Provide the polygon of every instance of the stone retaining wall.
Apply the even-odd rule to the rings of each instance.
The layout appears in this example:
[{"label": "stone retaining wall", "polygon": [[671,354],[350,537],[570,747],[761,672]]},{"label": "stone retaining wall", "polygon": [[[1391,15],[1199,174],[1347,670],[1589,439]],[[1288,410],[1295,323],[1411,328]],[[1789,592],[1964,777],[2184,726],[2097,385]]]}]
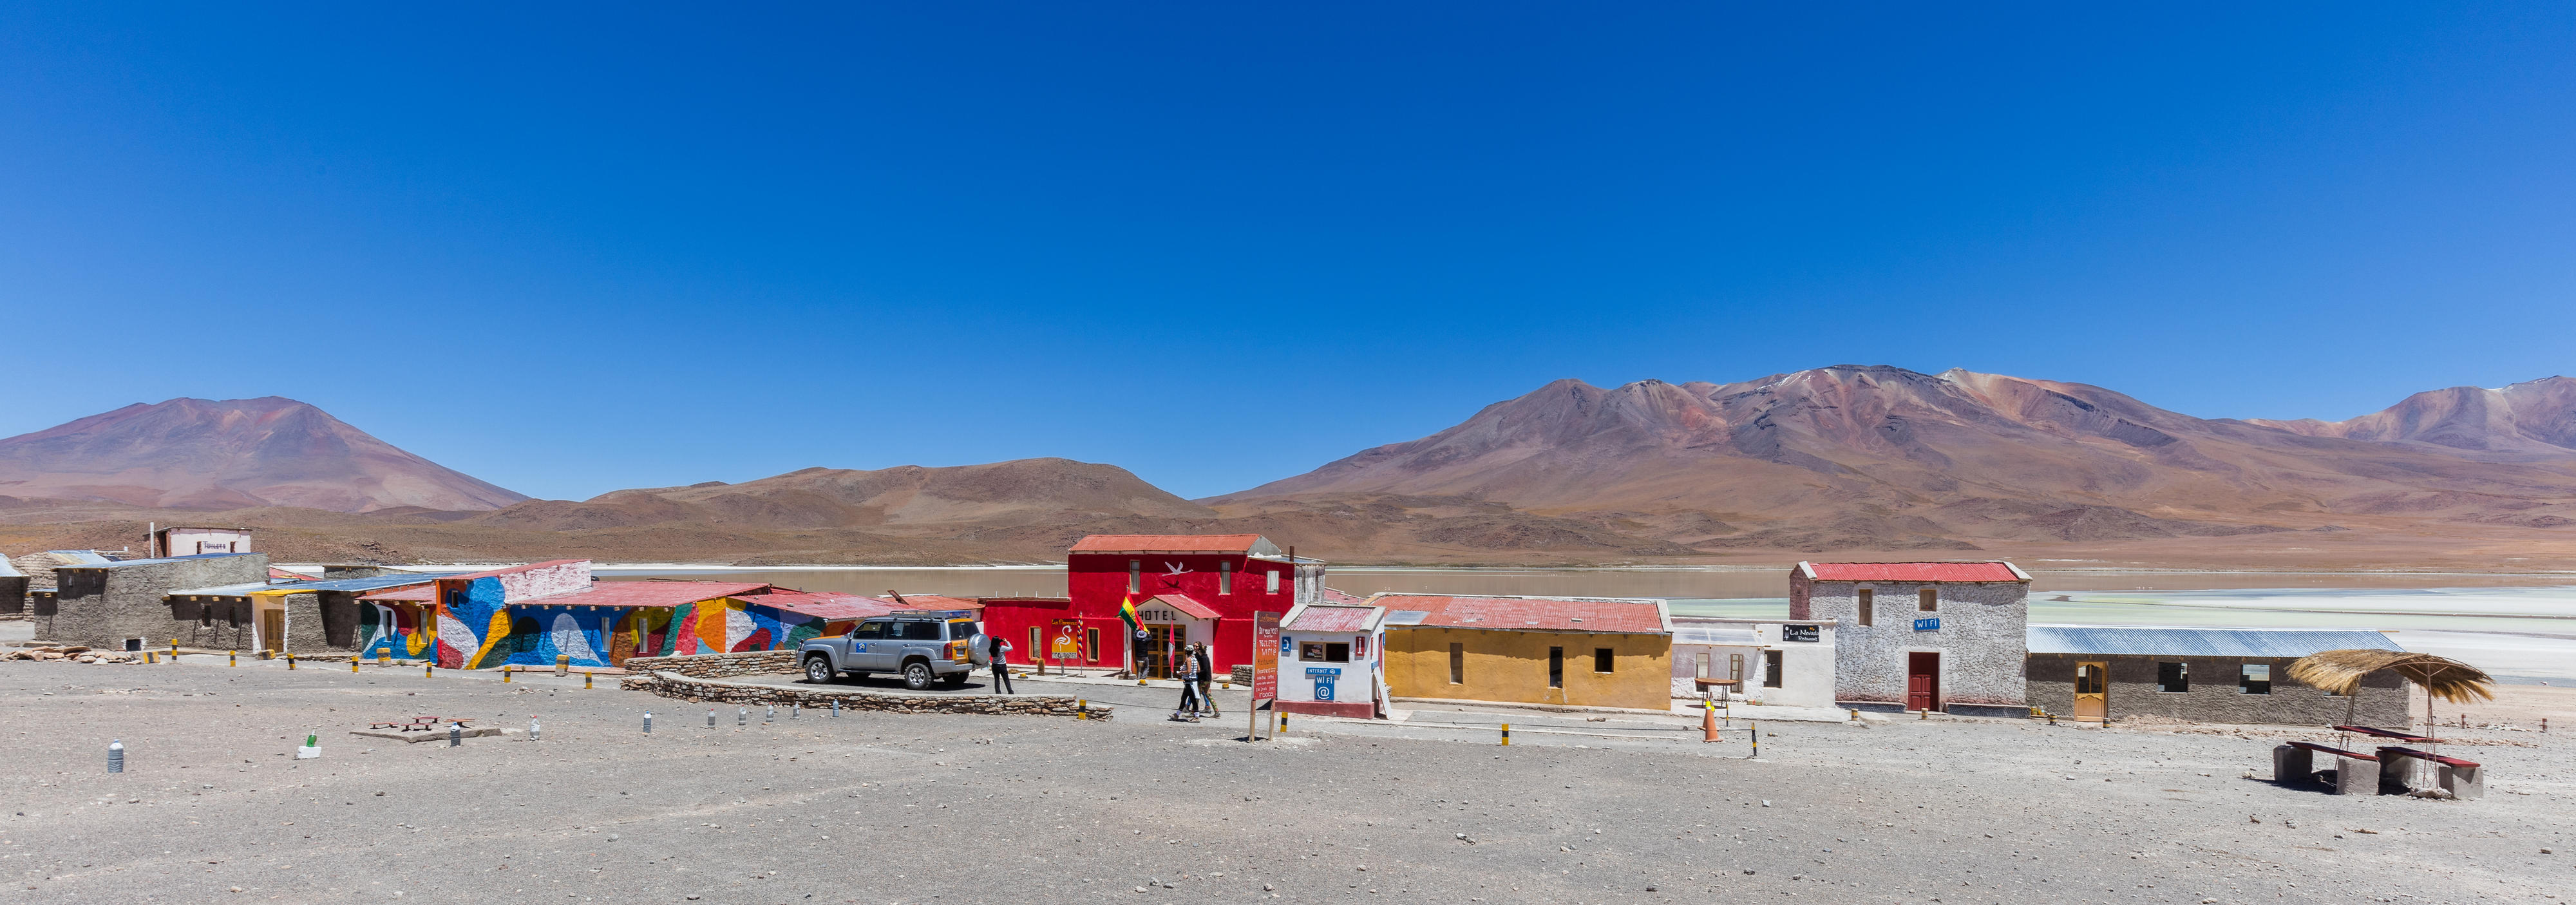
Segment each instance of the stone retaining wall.
[{"label": "stone retaining wall", "polygon": [[682,656],[632,657],[620,664],[623,668],[642,674],[664,671],[692,678],[715,679],[747,675],[793,674],[800,671],[797,651],[783,650]]},{"label": "stone retaining wall", "polygon": [[[836,699],[843,709],[908,713],[957,713],[1031,715],[1071,717],[1078,713],[1076,697],[1024,695],[906,695],[851,689],[757,684],[693,678],[668,669],[623,678],[619,687],[687,701],[738,704],[798,704],[812,708],[829,708]],[[1093,702],[1079,711],[1092,720],[1111,719],[1113,708]],[[630,669],[648,660],[708,659],[712,657],[684,658],[632,658],[626,662]]]}]

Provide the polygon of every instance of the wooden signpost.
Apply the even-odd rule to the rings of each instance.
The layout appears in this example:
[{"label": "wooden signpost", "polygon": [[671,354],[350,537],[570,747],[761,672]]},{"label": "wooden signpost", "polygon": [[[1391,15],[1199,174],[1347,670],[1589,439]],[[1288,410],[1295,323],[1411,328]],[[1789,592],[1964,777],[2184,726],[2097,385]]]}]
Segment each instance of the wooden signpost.
[{"label": "wooden signpost", "polygon": [[1273,708],[1278,692],[1278,666],[1280,639],[1280,612],[1256,612],[1254,616],[1253,673],[1247,741],[1258,740],[1262,712]]}]

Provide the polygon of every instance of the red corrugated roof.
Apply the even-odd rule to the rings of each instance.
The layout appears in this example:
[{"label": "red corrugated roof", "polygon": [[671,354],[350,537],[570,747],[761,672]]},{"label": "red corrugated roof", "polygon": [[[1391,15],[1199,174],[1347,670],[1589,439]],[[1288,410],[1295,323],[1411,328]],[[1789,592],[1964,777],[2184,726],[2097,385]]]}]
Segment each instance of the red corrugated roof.
[{"label": "red corrugated roof", "polygon": [[1220,613],[1184,594],[1161,594],[1144,601],[1142,605],[1162,604],[1184,612],[1195,618],[1206,619],[1219,618]]},{"label": "red corrugated roof", "polygon": [[1248,552],[1263,538],[1257,534],[1234,534],[1230,535],[1093,535],[1085,537],[1070,548],[1070,552]]},{"label": "red corrugated roof", "polygon": [[903,599],[903,603],[898,609],[927,610],[965,610],[980,611],[984,606],[981,600],[942,595],[907,594]]},{"label": "red corrugated roof", "polygon": [[510,606],[598,606],[621,607],[673,607],[730,596],[755,593],[773,586],[763,583],[702,582],[690,581],[612,581],[594,583],[589,589],[510,601]]},{"label": "red corrugated roof", "polygon": [[1327,604],[1344,605],[1356,605],[1361,604],[1365,601],[1364,597],[1347,593],[1327,586],[1322,591],[1322,601]]},{"label": "red corrugated roof", "polygon": [[1373,614],[1379,609],[1372,606],[1345,606],[1310,604],[1299,611],[1293,623],[1282,625],[1282,631],[1319,632],[1358,632],[1365,631]]},{"label": "red corrugated roof", "polygon": [[1658,600],[1465,597],[1438,595],[1378,595],[1371,602],[1390,611],[1422,611],[1428,614],[1420,625],[1471,629],[1668,634]]},{"label": "red corrugated roof", "polygon": [[887,614],[899,608],[890,601],[867,596],[835,593],[815,593],[781,590],[745,599],[746,603],[772,607],[830,621],[856,620]]},{"label": "red corrugated roof", "polygon": [[2016,582],[2025,580],[2008,562],[1988,562],[1827,563],[1802,563],[1814,579],[1834,581],[1944,582]]},{"label": "red corrugated roof", "polygon": [[434,584],[424,583],[423,584],[369,593],[360,596],[358,600],[386,602],[430,602],[435,600],[436,588]]}]

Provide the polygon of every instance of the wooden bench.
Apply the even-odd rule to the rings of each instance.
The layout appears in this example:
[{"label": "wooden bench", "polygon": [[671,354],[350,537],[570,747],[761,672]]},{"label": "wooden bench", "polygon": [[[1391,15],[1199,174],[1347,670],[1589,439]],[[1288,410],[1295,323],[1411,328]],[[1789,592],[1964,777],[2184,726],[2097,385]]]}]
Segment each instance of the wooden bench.
[{"label": "wooden bench", "polygon": [[2363,763],[2376,763],[2379,757],[2312,742],[2292,742],[2276,746],[2273,750],[2276,783],[2303,785],[2316,779],[2318,771],[2314,770],[2314,755],[2320,753],[2339,759],[2335,767],[2334,795],[2375,794],[2380,780],[2380,769],[2355,769]]},{"label": "wooden bench", "polygon": [[2312,752],[2328,754],[2334,756],[2374,762],[2379,760],[2378,756],[2345,750],[2318,743],[2299,741],[2289,743],[2290,746],[2307,750]]}]

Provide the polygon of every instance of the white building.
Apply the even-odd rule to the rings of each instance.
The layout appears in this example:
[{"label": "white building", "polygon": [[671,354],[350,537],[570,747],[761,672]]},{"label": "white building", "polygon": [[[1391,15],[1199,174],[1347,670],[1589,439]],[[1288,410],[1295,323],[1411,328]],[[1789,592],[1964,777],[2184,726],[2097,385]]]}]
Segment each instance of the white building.
[{"label": "white building", "polygon": [[1281,622],[1277,709],[1288,712],[1367,719],[1383,716],[1388,694],[1384,666],[1386,608],[1366,605],[1307,603],[1293,607]]},{"label": "white building", "polygon": [[2030,576],[2009,562],[1799,563],[1791,573],[1791,622],[1833,620],[1836,624],[1836,703],[1861,709],[1922,710],[1999,715],[2026,715],[2027,601]]},{"label": "white building", "polygon": [[1731,679],[1738,683],[1727,695],[1737,701],[1770,706],[1831,707],[1836,705],[1836,623],[1832,619],[1795,621],[1672,616],[1672,697],[1697,701],[1701,695],[1696,682],[1698,678]]},{"label": "white building", "polygon": [[229,528],[172,526],[153,530],[148,558],[165,558],[207,554],[252,552],[251,533],[249,528]]}]

